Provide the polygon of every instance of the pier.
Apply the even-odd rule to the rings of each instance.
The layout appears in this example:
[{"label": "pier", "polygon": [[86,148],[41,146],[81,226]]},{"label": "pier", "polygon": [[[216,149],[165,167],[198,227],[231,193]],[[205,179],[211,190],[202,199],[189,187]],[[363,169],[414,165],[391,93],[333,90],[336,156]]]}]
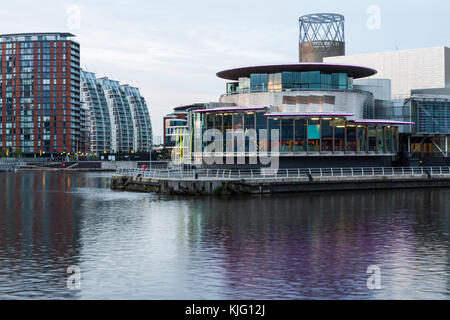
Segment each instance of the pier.
[{"label": "pier", "polygon": [[111,189],[118,191],[149,192],[180,195],[221,195],[244,194],[262,194],[352,190],[404,189],[421,188],[450,187],[450,167],[419,167],[415,168],[341,168],[295,169],[268,169],[246,170],[207,169],[186,171],[180,170],[145,170],[137,169],[133,170],[121,169],[116,172],[111,181]]}]

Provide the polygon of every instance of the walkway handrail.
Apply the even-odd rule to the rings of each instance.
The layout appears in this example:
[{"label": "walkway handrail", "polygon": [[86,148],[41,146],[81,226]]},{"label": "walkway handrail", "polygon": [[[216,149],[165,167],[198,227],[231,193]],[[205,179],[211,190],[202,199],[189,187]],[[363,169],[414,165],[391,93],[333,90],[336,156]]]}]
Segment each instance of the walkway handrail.
[{"label": "walkway handrail", "polygon": [[240,170],[234,169],[203,169],[183,170],[139,169],[118,169],[115,174],[125,176],[139,176],[158,179],[164,178],[189,179],[208,179],[231,180],[254,179],[287,178],[341,177],[392,176],[421,175],[435,176],[438,175],[450,175],[450,167],[361,167],[357,168],[307,168],[285,169],[272,169],[268,168],[254,169],[244,169]]}]

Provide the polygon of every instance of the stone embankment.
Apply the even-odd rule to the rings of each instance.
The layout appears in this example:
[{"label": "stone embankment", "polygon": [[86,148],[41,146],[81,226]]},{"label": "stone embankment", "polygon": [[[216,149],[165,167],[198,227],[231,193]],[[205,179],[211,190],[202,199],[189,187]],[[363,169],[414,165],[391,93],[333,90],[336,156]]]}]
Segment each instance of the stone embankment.
[{"label": "stone embankment", "polygon": [[329,191],[358,190],[397,189],[450,187],[450,174],[432,175],[428,174],[416,175],[386,176],[360,176],[326,177],[276,178],[246,179],[236,179],[204,178],[200,179],[186,178],[148,178],[141,175],[134,176],[114,175],[111,181],[111,189],[119,191],[152,192],[164,194],[187,195],[209,195],[232,194],[260,194],[283,193]]}]

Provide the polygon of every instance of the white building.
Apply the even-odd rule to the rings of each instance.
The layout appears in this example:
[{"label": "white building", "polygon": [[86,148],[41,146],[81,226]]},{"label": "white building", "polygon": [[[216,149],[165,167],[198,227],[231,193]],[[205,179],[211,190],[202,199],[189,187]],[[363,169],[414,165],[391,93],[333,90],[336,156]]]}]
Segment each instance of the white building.
[{"label": "white building", "polygon": [[359,65],[369,67],[378,71],[376,75],[371,76],[370,79],[391,79],[392,99],[405,99],[411,97],[411,90],[420,89],[445,88],[450,88],[450,49],[446,47],[434,47],[432,48],[426,48],[407,50],[374,53],[342,56],[325,58],[324,61],[328,63],[337,63]]}]

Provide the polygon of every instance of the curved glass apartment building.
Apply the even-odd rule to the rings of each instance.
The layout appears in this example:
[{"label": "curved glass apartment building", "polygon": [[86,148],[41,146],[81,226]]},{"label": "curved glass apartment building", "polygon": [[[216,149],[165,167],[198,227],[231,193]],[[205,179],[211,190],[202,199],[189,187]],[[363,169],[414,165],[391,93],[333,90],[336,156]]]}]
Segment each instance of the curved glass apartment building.
[{"label": "curved glass apartment building", "polygon": [[141,95],[138,88],[132,87],[128,85],[123,85],[122,89],[125,94],[126,98],[131,110],[132,118],[133,122],[134,148],[137,152],[149,152],[152,147],[152,128],[151,121],[145,99]]},{"label": "curved glass apartment building", "polygon": [[[399,150],[399,126],[413,124],[408,122],[385,120],[373,120],[375,99],[372,93],[354,89],[353,80],[377,74],[375,70],[359,66],[315,63],[299,63],[301,64],[260,66],[234,69],[219,72],[216,76],[229,81],[226,86],[228,92],[220,97],[220,103],[233,104],[233,107],[210,108],[190,111],[190,125],[195,135],[203,137],[208,129],[215,129],[223,134],[223,157],[239,157],[236,148],[230,150],[225,141],[226,131],[243,132],[246,136],[244,156],[249,156],[255,149],[251,145],[256,143],[256,153],[277,152],[281,167],[320,167],[371,166],[391,166]],[[254,129],[257,133],[256,142],[249,135]],[[272,130],[278,130],[279,135],[275,137],[270,136]],[[205,156],[207,143],[203,143],[203,156]],[[269,132],[267,136],[259,134],[262,130]]]},{"label": "curved glass apartment building", "polygon": [[118,81],[109,79],[105,77],[101,78],[96,78],[95,74],[90,72],[82,71],[82,103],[90,109],[91,118],[90,127],[90,151],[97,154],[106,153],[118,153],[122,152],[129,153],[150,152],[152,148],[152,127],[148,108],[145,99],[140,93],[139,89],[128,85],[121,85]]},{"label": "curved glass apartment building", "polygon": [[81,101],[83,105],[89,108],[91,120],[89,131],[90,135],[90,142],[89,151],[93,153],[107,153],[111,152],[111,124],[109,112],[104,91],[101,85],[98,81],[94,73],[82,71],[81,76],[82,81],[81,94]]}]

